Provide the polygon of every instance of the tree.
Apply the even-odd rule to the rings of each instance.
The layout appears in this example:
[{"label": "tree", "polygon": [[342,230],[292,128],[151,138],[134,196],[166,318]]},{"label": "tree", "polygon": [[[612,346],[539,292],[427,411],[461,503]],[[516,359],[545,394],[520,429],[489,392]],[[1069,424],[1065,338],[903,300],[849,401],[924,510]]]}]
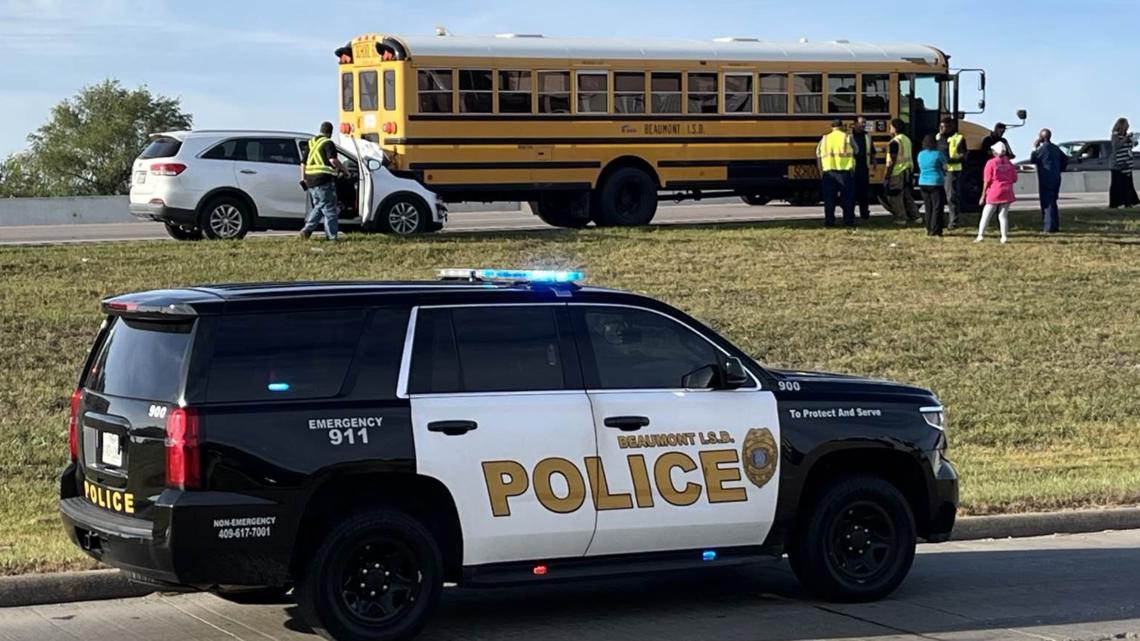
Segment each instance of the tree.
[{"label": "tree", "polygon": [[133,162],[147,143],[148,135],[155,132],[190,129],[193,116],[182,111],[179,99],[152,94],[144,85],[132,91],[122,87],[117,80],[109,79],[98,84],[85,87],[73,98],[62,101],[53,108],[48,122],[28,136],[29,148],[8,157],[0,168],[0,197],[39,196],[106,195],[126,194],[129,190]]}]

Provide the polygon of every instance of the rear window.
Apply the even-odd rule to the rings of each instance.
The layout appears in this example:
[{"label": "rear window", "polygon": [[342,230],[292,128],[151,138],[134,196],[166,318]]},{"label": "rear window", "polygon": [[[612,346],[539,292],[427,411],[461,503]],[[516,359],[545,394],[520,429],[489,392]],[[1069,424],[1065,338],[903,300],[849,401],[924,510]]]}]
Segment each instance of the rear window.
[{"label": "rear window", "polygon": [[87,389],[112,396],[157,401],[176,402],[181,392],[181,382],[194,322],[160,322],[128,319],[119,317],[114,320],[86,382]]},{"label": "rear window", "polygon": [[182,142],[174,138],[168,137],[158,137],[153,139],[143,151],[140,156],[141,159],[167,158],[176,156],[181,147]]},{"label": "rear window", "polygon": [[366,71],[359,74],[359,79],[360,107],[362,111],[376,111],[378,108],[378,97],[379,93],[378,82],[378,73],[375,71]]},{"label": "rear window", "polygon": [[238,314],[225,316],[218,321],[207,389],[207,400],[211,402],[240,402],[274,400],[330,398],[340,392],[355,353],[365,318],[365,310],[340,310],[274,314]]}]

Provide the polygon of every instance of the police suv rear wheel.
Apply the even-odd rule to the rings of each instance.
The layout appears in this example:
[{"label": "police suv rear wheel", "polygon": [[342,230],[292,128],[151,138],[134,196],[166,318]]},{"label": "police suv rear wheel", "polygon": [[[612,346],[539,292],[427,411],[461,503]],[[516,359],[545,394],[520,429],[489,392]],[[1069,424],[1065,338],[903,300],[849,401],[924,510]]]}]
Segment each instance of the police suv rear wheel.
[{"label": "police suv rear wheel", "polygon": [[906,500],[895,486],[881,479],[869,476],[853,475],[838,478],[825,488],[810,514],[801,522],[788,549],[789,560],[795,574],[808,591],[829,601],[856,602],[877,600],[893,592],[905,578],[913,562],[916,544],[914,517]]},{"label": "police suv rear wheel", "polygon": [[380,641],[410,639],[422,628],[438,602],[442,590],[443,570],[442,555],[430,531],[416,520],[398,511],[381,509],[353,516],[331,530],[303,570],[295,593],[305,621],[324,638],[337,641]]}]

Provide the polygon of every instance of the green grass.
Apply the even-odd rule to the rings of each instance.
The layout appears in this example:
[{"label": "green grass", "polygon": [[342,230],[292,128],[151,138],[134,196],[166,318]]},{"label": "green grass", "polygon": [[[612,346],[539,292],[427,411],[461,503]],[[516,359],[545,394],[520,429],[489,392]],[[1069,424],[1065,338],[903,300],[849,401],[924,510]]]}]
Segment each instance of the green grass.
[{"label": "green grass", "polygon": [[592,283],[638,291],[662,298],[708,322],[765,363],[885,377],[934,388],[949,409],[951,453],[961,472],[963,509],[971,514],[1140,502],[1140,216],[1083,210],[1067,214],[1063,234],[1047,238],[1036,233],[1036,214],[1020,214],[1011,245],[973,245],[970,231],[928,240],[920,230],[876,222],[853,234],[808,223],[775,223],[733,227],[685,227],[432,236],[410,240],[355,235],[339,246],[284,237],[232,243],[142,243],[0,248],[0,573],[85,566],[85,560],[65,541],[56,513],[57,474],[67,457],[67,401],[100,318],[97,303],[103,296],[135,290],[209,282],[314,279],[432,278],[438,266],[584,266]]}]

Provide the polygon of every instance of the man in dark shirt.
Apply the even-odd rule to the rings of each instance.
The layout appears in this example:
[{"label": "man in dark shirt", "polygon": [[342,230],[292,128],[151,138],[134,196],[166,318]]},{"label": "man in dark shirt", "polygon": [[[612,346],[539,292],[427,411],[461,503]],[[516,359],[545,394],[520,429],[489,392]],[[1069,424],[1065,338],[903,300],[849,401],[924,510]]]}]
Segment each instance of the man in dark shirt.
[{"label": "man in dark shirt", "polygon": [[1037,169],[1038,188],[1042,212],[1043,228],[1044,233],[1059,233],[1059,216],[1058,201],[1062,175],[1067,165],[1068,158],[1059,148],[1051,142],[1051,130],[1041,129],[1030,159]]},{"label": "man in dark shirt", "polygon": [[866,131],[866,120],[863,116],[859,116],[852,125],[851,138],[856,163],[854,172],[855,196],[860,212],[861,218],[865,220],[870,218],[869,201],[870,170],[876,165],[875,150],[871,137]]},{"label": "man in dark shirt", "polygon": [[983,139],[982,146],[982,150],[986,153],[988,157],[993,157],[992,147],[998,142],[1004,143],[1007,150],[1007,157],[1012,161],[1015,157],[1012,147],[1004,137],[1007,128],[1004,123],[999,122],[995,126],[992,132]]}]

